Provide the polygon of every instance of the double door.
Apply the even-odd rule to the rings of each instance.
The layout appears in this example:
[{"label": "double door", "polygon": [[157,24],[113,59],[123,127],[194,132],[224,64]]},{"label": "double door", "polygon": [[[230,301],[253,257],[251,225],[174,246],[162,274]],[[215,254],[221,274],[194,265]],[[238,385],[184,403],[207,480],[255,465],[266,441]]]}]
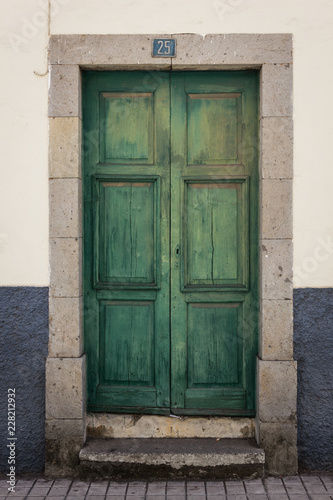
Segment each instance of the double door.
[{"label": "double door", "polygon": [[83,268],[84,298],[84,333],[87,370],[88,410],[93,411],[222,415],[253,415],[255,406],[255,373],[258,333],[258,180],[257,136],[258,122],[258,76],[256,72],[85,72],[83,80],[83,108],[84,264]]}]

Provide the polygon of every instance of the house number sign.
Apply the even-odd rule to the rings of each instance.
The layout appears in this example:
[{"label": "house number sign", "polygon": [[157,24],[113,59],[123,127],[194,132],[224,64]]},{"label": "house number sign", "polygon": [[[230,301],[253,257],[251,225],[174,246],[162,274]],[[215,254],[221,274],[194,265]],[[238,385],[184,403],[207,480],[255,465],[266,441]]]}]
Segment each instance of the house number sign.
[{"label": "house number sign", "polygon": [[152,56],[155,57],[175,57],[176,55],[176,40],[174,39],[153,39]]}]

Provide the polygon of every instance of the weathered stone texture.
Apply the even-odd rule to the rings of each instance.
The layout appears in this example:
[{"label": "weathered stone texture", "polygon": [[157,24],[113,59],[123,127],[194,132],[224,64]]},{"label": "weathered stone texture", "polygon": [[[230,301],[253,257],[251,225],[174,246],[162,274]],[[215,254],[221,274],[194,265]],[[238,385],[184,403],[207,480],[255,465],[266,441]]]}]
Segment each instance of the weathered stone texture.
[{"label": "weathered stone texture", "polygon": [[51,80],[49,92],[49,117],[81,117],[81,75],[79,66],[75,65],[50,65],[50,76]]},{"label": "weathered stone texture", "polygon": [[258,382],[259,418],[260,422],[276,422],[285,421],[296,422],[296,417],[297,378],[297,365],[295,361],[267,361],[259,360],[258,365]]},{"label": "weathered stone texture", "polygon": [[268,117],[281,116],[292,117],[292,88],[293,66],[290,64],[263,64],[261,72],[261,117]]},{"label": "weathered stone texture", "polygon": [[51,276],[50,295],[56,297],[78,297],[82,295],[82,288],[81,257],[82,253],[81,248],[82,243],[81,238],[50,238],[50,254]]},{"label": "weathered stone texture", "polygon": [[292,337],[293,325],[293,305],[291,300],[263,300],[261,303],[261,330],[260,357],[264,360],[293,360],[293,341]]},{"label": "weathered stone texture", "polygon": [[292,238],[293,229],[292,224],[292,197],[293,193],[291,180],[270,179],[263,179],[261,183],[261,202],[262,224],[262,239],[283,239]]},{"label": "weathered stone texture", "polygon": [[292,41],[290,35],[283,35],[279,34],[271,35],[249,34],[227,34],[223,35],[219,34],[198,35],[192,34],[178,34],[173,36],[177,41],[177,57],[171,61],[173,69],[213,69],[225,69],[232,65],[235,69],[251,65],[259,67],[262,63],[287,63],[291,62],[292,56]]},{"label": "weathered stone texture", "polygon": [[82,184],[81,179],[52,179],[49,181],[50,217],[50,237],[55,238],[59,237],[64,238],[69,238],[82,237],[82,224],[81,220],[82,208]]},{"label": "weathered stone texture", "polygon": [[292,475],[297,474],[298,470],[297,447],[297,426],[295,422],[290,422],[272,423],[262,422],[260,425],[260,446],[265,450],[266,462],[266,469],[269,474],[276,475]]},{"label": "weathered stone texture", "polygon": [[49,357],[79,357],[82,353],[82,342],[81,338],[82,328],[82,298],[62,298],[50,297],[49,302]]},{"label": "weathered stone texture", "polygon": [[91,437],[108,438],[168,438],[172,437],[177,438],[249,438],[254,436],[254,420],[249,418],[209,417],[193,417],[175,418],[156,415],[126,415],[99,413],[92,413],[87,416],[88,435]]},{"label": "weathered stone texture", "polygon": [[266,117],[261,119],[261,177],[267,179],[292,179],[293,175],[293,122],[291,117]]},{"label": "weathered stone texture", "polygon": [[54,419],[82,419],[85,405],[85,357],[83,356],[80,358],[48,358],[46,366],[46,416],[47,420]]},{"label": "weathered stone texture", "polygon": [[71,35],[51,36],[49,47],[50,64],[69,65],[77,65],[88,68],[92,67],[95,68],[101,67],[104,69],[133,69],[133,66],[139,69],[168,69],[171,65],[171,58],[152,58],[151,55],[153,38],[168,37],[164,35],[156,35],[151,34],[147,35]]},{"label": "weathered stone texture", "polygon": [[77,117],[54,117],[49,119],[49,178],[81,178],[81,167],[80,163],[81,145],[81,120]]},{"label": "weathered stone texture", "polygon": [[283,300],[292,298],[292,244],[291,240],[261,240],[261,268],[262,280],[261,299],[281,299]]}]

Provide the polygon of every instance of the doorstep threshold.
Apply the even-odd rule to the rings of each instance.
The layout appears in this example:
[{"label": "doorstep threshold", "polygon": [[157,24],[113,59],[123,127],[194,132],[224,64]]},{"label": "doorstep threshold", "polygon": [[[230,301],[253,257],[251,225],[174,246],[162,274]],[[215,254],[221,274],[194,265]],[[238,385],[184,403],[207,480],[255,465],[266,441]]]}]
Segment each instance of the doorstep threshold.
[{"label": "doorstep threshold", "polygon": [[254,439],[176,438],[115,438],[99,439],[89,438],[80,452],[81,469],[94,477],[116,477],[121,479],[146,477],[153,478],[211,478],[260,477],[264,474],[265,454],[263,450],[259,448]]}]

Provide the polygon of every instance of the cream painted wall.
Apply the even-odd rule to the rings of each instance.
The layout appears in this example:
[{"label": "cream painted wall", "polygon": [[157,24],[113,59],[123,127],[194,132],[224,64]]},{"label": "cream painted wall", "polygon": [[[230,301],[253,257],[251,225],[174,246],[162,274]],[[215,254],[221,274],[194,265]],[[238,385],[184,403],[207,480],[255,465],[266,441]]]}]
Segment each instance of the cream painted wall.
[{"label": "cream painted wall", "polygon": [[[332,94],[333,82],[333,0],[224,0],[51,0],[50,34],[162,33],[294,33],[294,116],[295,120],[294,249],[295,286],[300,287],[333,287],[333,198],[331,191],[333,184],[332,151],[333,135],[333,98]],[[46,77],[36,77],[33,72],[45,72],[47,27],[42,25],[42,14],[46,0],[11,0],[10,9],[6,0],[0,0],[1,18],[1,34],[0,47],[3,65],[7,70],[0,96],[2,137],[4,141],[0,196],[2,207],[0,214],[0,285],[48,285],[47,260],[47,166]],[[38,21],[38,11],[40,28],[28,41],[15,48],[8,38],[10,32],[21,34],[25,18],[33,23]]]},{"label": "cream painted wall", "polygon": [[1,65],[0,88],[0,127],[1,149],[0,174],[0,286],[26,285],[39,286],[48,285],[48,206],[47,125],[47,86],[48,76],[37,76],[47,71],[48,16],[39,6],[38,0],[0,0],[0,55]]}]

